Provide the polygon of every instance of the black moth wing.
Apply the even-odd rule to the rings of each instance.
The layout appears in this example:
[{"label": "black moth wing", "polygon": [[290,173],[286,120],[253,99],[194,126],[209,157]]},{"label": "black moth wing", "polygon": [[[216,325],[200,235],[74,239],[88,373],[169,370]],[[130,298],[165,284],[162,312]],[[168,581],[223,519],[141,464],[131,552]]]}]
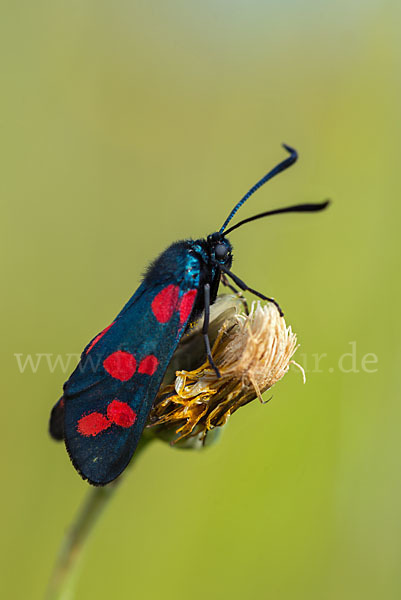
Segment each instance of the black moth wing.
[{"label": "black moth wing", "polygon": [[139,288],[114,321],[106,330],[94,338],[84,351],[78,366],[64,386],[64,437],[67,449],[74,466],[84,478],[96,485],[104,485],[115,479],[126,467],[135,451],[169,362],[191,316],[198,292],[200,280],[200,259],[188,251],[188,245],[183,241],[168,248],[153,265]]}]

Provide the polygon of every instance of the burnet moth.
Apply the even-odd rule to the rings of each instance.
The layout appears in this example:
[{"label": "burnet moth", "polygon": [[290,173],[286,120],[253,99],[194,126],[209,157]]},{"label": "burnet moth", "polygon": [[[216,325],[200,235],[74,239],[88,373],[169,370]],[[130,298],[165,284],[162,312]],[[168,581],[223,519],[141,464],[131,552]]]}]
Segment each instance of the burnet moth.
[{"label": "burnet moth", "polygon": [[84,479],[95,485],[105,485],[119,476],[128,464],[138,444],[164,375],[174,352],[187,326],[202,317],[205,352],[218,377],[218,370],[213,361],[208,334],[210,307],[216,300],[220,282],[227,283],[227,277],[242,291],[248,291],[262,299],[275,304],[281,315],[283,314],[277,302],[251,288],[231,271],[232,259],[232,247],[227,236],[237,228],[254,220],[277,214],[293,212],[313,212],[325,209],[329,201],[315,204],[301,204],[264,212],[243,220],[227,229],[228,225],[241,206],[266,182],[292,165],[297,159],[297,151],[284,144],[289,156],[260,179],[234,207],[220,229],[204,239],[178,241],[167,248],[150,266],[140,286],[111,324],[95,337],[84,349],[78,366],[64,385],[62,397],[52,410],[50,421],[50,433],[57,440],[64,440],[73,465]]}]

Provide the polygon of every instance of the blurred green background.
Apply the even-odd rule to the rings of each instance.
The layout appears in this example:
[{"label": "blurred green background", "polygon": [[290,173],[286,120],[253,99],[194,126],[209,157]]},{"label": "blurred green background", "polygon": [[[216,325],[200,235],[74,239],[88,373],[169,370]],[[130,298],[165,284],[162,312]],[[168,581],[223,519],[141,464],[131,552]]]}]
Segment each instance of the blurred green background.
[{"label": "blurred green background", "polygon": [[[255,402],[235,414],[218,445],[204,452],[180,452],[158,442],[151,446],[127,478],[94,534],[77,589],[77,598],[206,598],[395,599],[401,598],[400,366],[400,113],[401,98],[400,3],[379,1],[195,2],[60,1],[3,2],[0,30],[2,89],[0,97],[1,147],[2,340],[1,571],[2,598],[41,599],[61,538],[88,489],[69,463],[64,447],[51,441],[47,433],[48,414],[68,374],[40,363],[36,373],[19,371],[15,354],[77,353],[118,311],[137,286],[145,265],[176,238],[204,236],[218,228],[235,202],[267,170],[283,158],[283,140],[299,149],[298,164],[257,193],[241,211],[241,218],[288,203],[334,199],[326,214],[281,216],[251,224],[232,235],[235,251],[235,272],[254,287],[278,298],[302,345],[297,357],[308,369],[307,386],[294,370],[274,389],[274,400],[264,407]],[[316,369],[314,354],[326,354]],[[355,363],[346,355],[355,348]]]}]

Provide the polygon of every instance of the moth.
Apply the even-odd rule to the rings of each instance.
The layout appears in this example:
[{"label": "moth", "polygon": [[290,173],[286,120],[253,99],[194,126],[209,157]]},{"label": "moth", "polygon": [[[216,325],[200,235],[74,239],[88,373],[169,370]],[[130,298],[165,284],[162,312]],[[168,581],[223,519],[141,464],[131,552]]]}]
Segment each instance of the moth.
[{"label": "moth", "polygon": [[227,228],[241,206],[266,182],[292,165],[297,160],[297,152],[289,146],[283,145],[289,155],[258,181],[234,207],[219,230],[202,239],[180,241],[172,244],[150,265],[140,286],[110,325],[92,339],[83,351],[78,365],[64,385],[63,395],[52,410],[50,421],[50,433],[56,440],[64,440],[73,465],[84,479],[95,485],[105,485],[119,476],[131,460],[140,439],[151,409],[172,356],[187,327],[198,320],[203,319],[202,331],[206,356],[219,377],[219,372],[213,360],[208,334],[210,307],[215,301],[222,281],[234,290],[248,291],[266,301],[274,303],[282,316],[282,311],[276,300],[261,293],[250,287],[231,270],[233,257],[232,246],[227,236],[246,223],[272,215],[293,212],[316,212],[327,208],[328,201],[312,204],[300,204],[261,213],[243,220]]}]

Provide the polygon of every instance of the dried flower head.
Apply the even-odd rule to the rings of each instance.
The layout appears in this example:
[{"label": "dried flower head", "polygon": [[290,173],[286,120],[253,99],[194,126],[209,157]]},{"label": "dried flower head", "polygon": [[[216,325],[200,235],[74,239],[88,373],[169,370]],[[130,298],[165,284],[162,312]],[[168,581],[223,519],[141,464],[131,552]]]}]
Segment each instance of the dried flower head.
[{"label": "dried flower head", "polygon": [[[180,345],[172,362],[172,368],[182,367],[175,374],[175,380],[164,382],[151,412],[148,426],[155,427],[157,435],[177,442],[190,436],[204,442],[209,431],[226,424],[230,416],[240,407],[257,398],[262,402],[262,394],[280,380],[288,371],[291,363],[298,364],[291,360],[298,346],[296,336],[281,317],[273,304],[253,303],[249,314],[238,313],[239,299],[234,296],[224,296],[215,303],[210,327],[215,339],[213,346],[213,356],[221,375],[219,379],[207,361],[198,366],[204,351],[199,325],[187,334]],[[189,370],[182,370],[183,363]]]}]

